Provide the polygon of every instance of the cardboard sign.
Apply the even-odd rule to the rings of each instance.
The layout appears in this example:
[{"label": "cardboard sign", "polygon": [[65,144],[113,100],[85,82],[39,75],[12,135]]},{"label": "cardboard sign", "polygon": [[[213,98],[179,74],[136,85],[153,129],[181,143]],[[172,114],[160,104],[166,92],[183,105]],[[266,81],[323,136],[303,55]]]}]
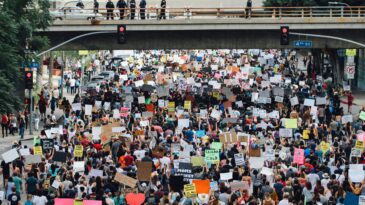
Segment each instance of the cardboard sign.
[{"label": "cardboard sign", "polygon": [[304,105],[307,106],[314,106],[315,104],[315,100],[313,99],[309,99],[307,97],[304,101]]},{"label": "cardboard sign", "polygon": [[243,139],[238,136],[237,135],[234,131],[229,131],[231,132],[227,132],[221,133],[219,134],[219,138],[220,142],[225,143],[231,143],[242,142]]},{"label": "cardboard sign", "polygon": [[58,162],[66,162],[67,157],[67,153],[66,153],[62,151],[56,151],[53,156],[52,160]]},{"label": "cardboard sign", "polygon": [[88,104],[86,104],[85,107],[85,115],[89,115],[88,116],[92,115],[92,105]]},{"label": "cardboard sign", "polygon": [[197,195],[196,188],[195,184],[185,184],[184,187],[184,195],[188,198],[195,198]]},{"label": "cardboard sign", "polygon": [[299,104],[299,101],[297,96],[293,97],[290,99],[291,106],[294,106]]},{"label": "cardboard sign", "polygon": [[25,149],[20,149],[19,152],[21,156],[24,156],[31,155],[29,148],[23,148]]},{"label": "cardboard sign", "polygon": [[83,155],[83,146],[81,145],[75,145],[74,154],[75,157],[82,157]]},{"label": "cardboard sign", "polygon": [[38,155],[42,156],[43,154],[42,146],[35,146],[34,149],[34,155]]},{"label": "cardboard sign", "polygon": [[124,174],[116,173],[114,180],[120,183],[121,184],[123,184],[132,188],[135,188],[138,182],[139,181],[135,179],[125,175]]},{"label": "cardboard sign", "polygon": [[326,105],[327,102],[326,97],[316,97],[316,105]]},{"label": "cardboard sign", "polygon": [[231,191],[234,192],[240,190],[241,190],[244,185],[243,181],[232,181],[234,182],[230,182]]},{"label": "cardboard sign", "polygon": [[303,130],[303,132],[302,136],[304,140],[308,140],[309,138],[310,130]]},{"label": "cardboard sign", "polygon": [[342,124],[347,124],[345,123],[351,122],[349,123],[353,122],[353,117],[351,113],[350,115],[346,115],[342,116],[341,120],[342,122]]},{"label": "cardboard sign", "polygon": [[103,177],[103,170],[95,169],[92,168],[89,173],[89,177],[99,177],[97,176],[102,177]]},{"label": "cardboard sign", "polygon": [[41,156],[37,155],[28,155],[26,156],[25,157],[25,164],[34,164],[41,163],[42,161],[42,160]]},{"label": "cardboard sign", "polygon": [[189,112],[191,109],[191,101],[185,101],[184,104],[184,109],[188,110]]},{"label": "cardboard sign", "polygon": [[84,172],[85,170],[85,161],[75,161],[73,165],[73,171],[76,172]]},{"label": "cardboard sign", "polygon": [[294,153],[294,157],[293,162],[298,164],[299,165],[305,164],[304,163],[304,151],[303,149],[299,149],[295,148]]},{"label": "cardboard sign", "polygon": [[152,162],[137,162],[137,179],[140,181],[148,181],[150,180],[150,176],[152,172]]}]

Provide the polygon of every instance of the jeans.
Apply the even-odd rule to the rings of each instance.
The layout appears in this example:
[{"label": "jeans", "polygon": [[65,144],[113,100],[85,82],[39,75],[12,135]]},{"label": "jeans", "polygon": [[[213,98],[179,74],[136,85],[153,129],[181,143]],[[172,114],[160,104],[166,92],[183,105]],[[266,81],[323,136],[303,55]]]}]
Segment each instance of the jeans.
[{"label": "jeans", "polygon": [[25,131],[24,127],[20,127],[19,130],[19,134],[21,139],[25,138],[24,137],[24,131]]}]

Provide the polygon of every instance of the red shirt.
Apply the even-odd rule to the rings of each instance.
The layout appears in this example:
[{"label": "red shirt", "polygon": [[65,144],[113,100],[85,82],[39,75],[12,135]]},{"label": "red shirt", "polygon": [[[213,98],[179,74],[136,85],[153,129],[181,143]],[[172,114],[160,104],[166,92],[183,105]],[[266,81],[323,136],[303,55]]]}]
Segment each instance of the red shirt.
[{"label": "red shirt", "polygon": [[101,150],[102,146],[101,144],[93,144],[93,146],[97,151]]},{"label": "red shirt", "polygon": [[126,167],[127,166],[133,165],[134,158],[130,155],[126,155],[124,159]]}]

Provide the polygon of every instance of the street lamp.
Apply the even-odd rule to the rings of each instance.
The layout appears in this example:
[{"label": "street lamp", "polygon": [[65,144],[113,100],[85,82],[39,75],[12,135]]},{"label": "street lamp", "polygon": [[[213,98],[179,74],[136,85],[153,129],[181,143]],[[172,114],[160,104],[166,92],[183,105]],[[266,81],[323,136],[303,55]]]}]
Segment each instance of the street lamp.
[{"label": "street lamp", "polygon": [[340,2],[328,2],[329,5],[339,5],[348,7],[350,10],[351,16],[352,18],[352,10],[350,5],[346,3]]}]

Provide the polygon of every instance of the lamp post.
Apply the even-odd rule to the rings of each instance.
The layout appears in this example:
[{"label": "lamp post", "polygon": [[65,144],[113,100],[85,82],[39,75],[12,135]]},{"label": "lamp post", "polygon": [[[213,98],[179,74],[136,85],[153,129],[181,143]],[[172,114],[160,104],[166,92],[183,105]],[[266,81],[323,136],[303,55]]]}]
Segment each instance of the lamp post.
[{"label": "lamp post", "polygon": [[[348,7],[350,10],[351,16],[352,18],[352,10],[350,5],[346,3],[340,2],[328,2],[329,5],[339,5],[343,7],[344,6]],[[341,8],[341,12],[343,15],[343,8]]]}]

